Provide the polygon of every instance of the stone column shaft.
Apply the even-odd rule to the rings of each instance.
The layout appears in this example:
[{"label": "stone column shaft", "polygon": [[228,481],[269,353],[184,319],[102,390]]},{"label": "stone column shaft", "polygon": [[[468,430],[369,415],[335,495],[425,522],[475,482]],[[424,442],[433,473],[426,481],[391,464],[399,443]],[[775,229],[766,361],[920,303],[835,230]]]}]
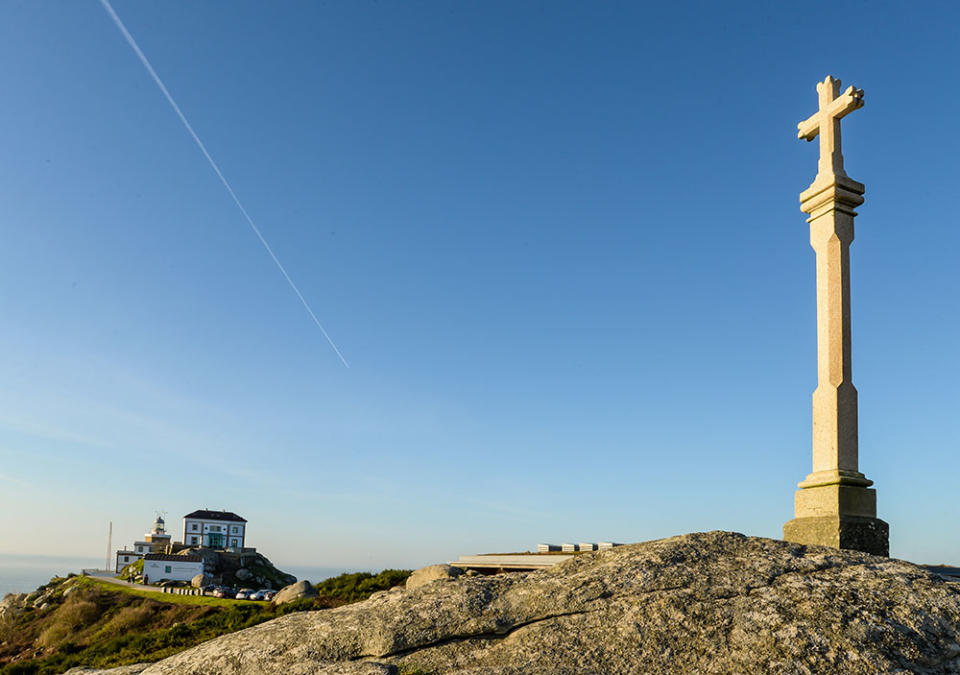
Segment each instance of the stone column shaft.
[{"label": "stone column shaft", "polygon": [[852,382],[849,248],[854,238],[855,207],[863,203],[864,186],[848,177],[821,173],[808,190],[801,194],[801,209],[809,215],[811,245],[816,255],[818,365],[818,385],[813,395],[813,472],[800,484],[801,488],[835,484],[866,487],[872,484],[858,470],[857,392]]},{"label": "stone column shaft", "polygon": [[854,237],[854,206],[862,202],[862,186],[847,178],[844,187],[836,183],[806,202],[803,210],[810,213],[810,241],[816,255],[818,364],[818,386],[813,395],[813,473],[828,478],[825,474],[837,472],[832,478],[839,478],[839,471],[858,473],[857,392],[852,381],[851,344],[849,247]]}]

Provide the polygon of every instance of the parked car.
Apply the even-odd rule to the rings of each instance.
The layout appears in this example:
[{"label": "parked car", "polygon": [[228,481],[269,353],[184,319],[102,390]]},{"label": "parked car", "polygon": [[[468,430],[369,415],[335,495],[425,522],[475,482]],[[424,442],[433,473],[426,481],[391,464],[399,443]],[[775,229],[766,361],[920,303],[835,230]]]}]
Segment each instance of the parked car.
[{"label": "parked car", "polygon": [[278,592],[275,590],[267,590],[264,594],[263,600],[268,601],[272,601]]},{"label": "parked car", "polygon": [[214,597],[223,598],[234,598],[236,594],[231,588],[220,586],[222,587],[216,587],[213,592]]},{"label": "parked car", "polygon": [[245,588],[239,590],[234,597],[238,600],[246,600],[251,599],[251,595],[255,592],[253,589]]},{"label": "parked car", "polygon": [[260,589],[253,594],[250,598],[252,600],[262,601],[266,601],[271,600],[275,592],[271,589]]}]

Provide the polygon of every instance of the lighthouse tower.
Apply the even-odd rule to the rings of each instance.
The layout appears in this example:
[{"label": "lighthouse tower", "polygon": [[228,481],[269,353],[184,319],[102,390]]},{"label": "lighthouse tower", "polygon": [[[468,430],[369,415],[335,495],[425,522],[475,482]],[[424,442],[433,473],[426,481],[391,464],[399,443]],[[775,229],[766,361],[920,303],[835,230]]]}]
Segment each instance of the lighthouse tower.
[{"label": "lighthouse tower", "polygon": [[158,513],[155,521],[152,530],[144,535],[144,543],[149,544],[149,550],[144,552],[158,553],[167,551],[171,542],[171,535],[165,532],[165,522],[162,513]]}]

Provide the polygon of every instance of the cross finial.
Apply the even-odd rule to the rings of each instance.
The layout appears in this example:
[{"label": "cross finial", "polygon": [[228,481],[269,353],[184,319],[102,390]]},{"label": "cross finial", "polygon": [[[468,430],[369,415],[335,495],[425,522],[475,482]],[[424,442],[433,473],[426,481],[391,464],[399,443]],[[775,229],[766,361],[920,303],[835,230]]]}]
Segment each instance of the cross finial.
[{"label": "cross finial", "polygon": [[841,81],[828,75],[824,81],[817,84],[819,99],[819,111],[806,120],[798,124],[798,138],[810,141],[820,135],[820,157],[818,167],[818,176],[834,175],[845,176],[841,147],[840,119],[855,110],[863,106],[863,90],[851,86],[840,96]]}]

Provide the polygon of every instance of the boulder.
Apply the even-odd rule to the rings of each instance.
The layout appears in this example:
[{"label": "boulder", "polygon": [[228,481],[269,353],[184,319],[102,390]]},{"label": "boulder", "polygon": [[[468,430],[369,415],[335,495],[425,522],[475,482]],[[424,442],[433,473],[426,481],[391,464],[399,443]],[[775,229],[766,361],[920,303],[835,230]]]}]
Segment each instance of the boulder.
[{"label": "boulder", "polygon": [[443,579],[446,580],[452,579],[464,574],[464,570],[447,564],[436,564],[415,570],[408,578],[406,582],[406,589],[411,590],[432,582]]},{"label": "boulder", "polygon": [[309,581],[303,580],[282,588],[274,598],[273,602],[278,605],[306,598],[316,597],[318,594],[317,590],[311,585]]},{"label": "boulder", "polygon": [[27,594],[22,593],[18,594],[11,593],[5,595],[0,602],[0,622],[17,616],[23,612],[26,606],[26,602]]},{"label": "boulder", "polygon": [[202,559],[205,571],[212,572],[217,569],[219,561],[219,556],[216,551],[208,548],[198,547],[190,547],[180,551],[175,555],[186,556],[198,556]]},{"label": "boulder", "polygon": [[242,631],[220,637],[153,664],[143,675],[344,673],[379,672],[505,675],[575,673],[960,673],[960,587],[907,562],[826,547],[806,546],[721,531],[688,535],[580,555],[549,569],[535,572],[459,577],[445,583],[429,583],[404,592],[380,594],[363,602],[325,611],[292,613]]},{"label": "boulder", "polygon": [[194,576],[190,581],[190,585],[195,588],[201,588],[205,585],[205,581],[206,577],[203,573],[201,573]]},{"label": "boulder", "polygon": [[246,549],[242,553],[233,551],[221,551],[199,547],[191,547],[179,551],[178,555],[200,556],[204,564],[204,573],[209,576],[207,583],[216,583],[230,586],[247,585],[263,588],[269,584],[274,588],[279,588],[296,582],[297,578],[279,570],[262,554]]}]

